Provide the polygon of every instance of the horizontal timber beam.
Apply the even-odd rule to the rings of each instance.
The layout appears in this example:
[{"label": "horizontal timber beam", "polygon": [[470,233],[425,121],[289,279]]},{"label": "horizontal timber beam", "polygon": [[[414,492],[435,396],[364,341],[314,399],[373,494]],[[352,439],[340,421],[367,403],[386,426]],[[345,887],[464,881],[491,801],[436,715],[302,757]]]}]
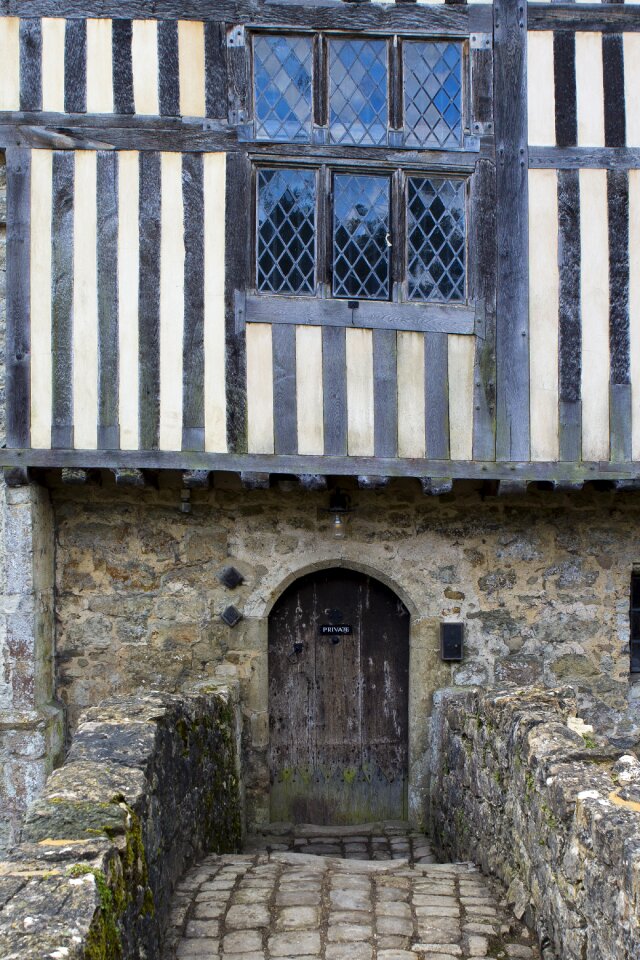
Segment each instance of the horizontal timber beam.
[{"label": "horizontal timber beam", "polygon": [[529,146],[529,167],[543,169],[579,169],[583,168],[606,169],[617,169],[622,170],[640,168],[640,148],[612,147],[535,147]]},{"label": "horizontal timber beam", "polygon": [[493,462],[309,455],[235,454],[178,451],[138,450],[106,451],[102,450],[38,449],[27,450],[2,448],[0,452],[0,467],[58,469],[70,467],[83,469],[136,470],[160,470],[236,472],[249,476],[274,473],[295,475],[310,474],[360,477],[365,476],[401,478],[448,478],[453,479],[547,481],[560,482],[634,480],[640,477],[640,462]]},{"label": "horizontal timber beam", "polygon": [[293,27],[310,30],[341,30],[366,29],[373,32],[416,31],[445,34],[452,36],[488,29],[491,19],[491,7],[488,3],[476,6],[441,4],[390,4],[384,7],[372,4],[343,3],[336,0],[299,0],[261,3],[257,0],[138,0],[0,0],[0,14],[27,18],[38,17],[203,20],[213,20],[267,27]]},{"label": "horizontal timber beam", "polygon": [[547,4],[529,3],[528,8],[528,30],[556,31],[560,30],[575,31],[586,31],[610,33],[640,31],[640,19],[636,5],[623,3],[599,4],[558,4]]}]

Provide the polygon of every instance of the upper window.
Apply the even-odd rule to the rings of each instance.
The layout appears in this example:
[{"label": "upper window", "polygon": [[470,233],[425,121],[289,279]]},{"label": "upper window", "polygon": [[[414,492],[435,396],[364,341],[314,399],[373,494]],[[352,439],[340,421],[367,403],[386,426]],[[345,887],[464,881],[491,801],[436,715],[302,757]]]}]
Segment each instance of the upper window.
[{"label": "upper window", "polygon": [[415,149],[459,149],[464,146],[463,87],[464,67],[463,45],[460,41],[440,40],[407,40],[400,38],[300,36],[256,33],[253,37],[253,136],[259,140],[326,143],[340,145],[405,147]]}]

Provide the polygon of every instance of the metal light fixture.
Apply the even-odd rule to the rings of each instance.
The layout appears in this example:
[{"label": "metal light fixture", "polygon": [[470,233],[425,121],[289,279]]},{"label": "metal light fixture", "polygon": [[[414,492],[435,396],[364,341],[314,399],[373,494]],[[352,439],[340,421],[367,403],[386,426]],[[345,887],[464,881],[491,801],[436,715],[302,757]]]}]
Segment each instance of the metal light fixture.
[{"label": "metal light fixture", "polygon": [[348,516],[351,512],[351,504],[350,497],[338,488],[331,492],[328,511],[331,515],[332,521],[333,535],[335,539],[341,540],[346,538]]}]

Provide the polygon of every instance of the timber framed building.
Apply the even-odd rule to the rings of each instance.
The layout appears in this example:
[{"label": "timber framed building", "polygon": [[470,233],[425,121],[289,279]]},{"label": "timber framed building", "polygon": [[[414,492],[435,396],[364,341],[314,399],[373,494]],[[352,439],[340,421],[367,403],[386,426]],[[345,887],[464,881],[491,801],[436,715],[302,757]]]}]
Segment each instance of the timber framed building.
[{"label": "timber framed building", "polygon": [[623,746],[637,743],[640,653],[640,372],[640,6],[629,3],[463,3],[320,0],[0,0],[0,148],[6,159],[6,444],[1,451],[5,555],[0,714],[6,781],[0,794],[12,812],[6,843],[83,707],[107,695],[145,688],[175,689],[197,678],[238,680],[243,710],[242,758],[248,821],[406,816],[420,823],[428,774],[429,719],[434,696],[444,686],[574,682],[584,718]]}]

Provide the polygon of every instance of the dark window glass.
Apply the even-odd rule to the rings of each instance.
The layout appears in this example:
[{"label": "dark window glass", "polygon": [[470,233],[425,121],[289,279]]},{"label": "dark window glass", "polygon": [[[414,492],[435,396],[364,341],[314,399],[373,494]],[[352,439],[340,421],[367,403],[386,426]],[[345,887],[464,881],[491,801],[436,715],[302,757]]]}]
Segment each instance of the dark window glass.
[{"label": "dark window glass", "polygon": [[633,673],[640,673],[640,573],[632,573],[631,580],[630,630],[630,671]]},{"label": "dark window glass", "polygon": [[336,174],[334,178],[333,293],[335,297],[356,298],[380,300],[389,299],[390,291],[389,193],[390,185],[389,178],[354,174]]},{"label": "dark window glass", "polygon": [[330,83],[330,142],[339,144],[380,145],[387,143],[388,99],[387,43],[383,40],[338,39],[330,41],[329,79]]},{"label": "dark window glass", "polygon": [[314,171],[285,169],[264,169],[258,171],[257,260],[257,286],[260,291],[274,293],[313,294],[315,290],[315,243],[316,179]]},{"label": "dark window glass", "polygon": [[460,146],[462,142],[462,44],[450,42],[424,42],[412,41],[404,43],[404,95],[406,144],[412,146],[436,146],[448,148]]},{"label": "dark window glass", "polygon": [[256,138],[279,141],[310,141],[312,117],[312,40],[306,37],[264,36],[257,35],[254,39],[254,90]]},{"label": "dark window glass", "polygon": [[465,299],[465,187],[463,181],[413,177],[408,179],[408,221],[407,225],[408,247],[408,298],[415,301],[460,301]]}]

